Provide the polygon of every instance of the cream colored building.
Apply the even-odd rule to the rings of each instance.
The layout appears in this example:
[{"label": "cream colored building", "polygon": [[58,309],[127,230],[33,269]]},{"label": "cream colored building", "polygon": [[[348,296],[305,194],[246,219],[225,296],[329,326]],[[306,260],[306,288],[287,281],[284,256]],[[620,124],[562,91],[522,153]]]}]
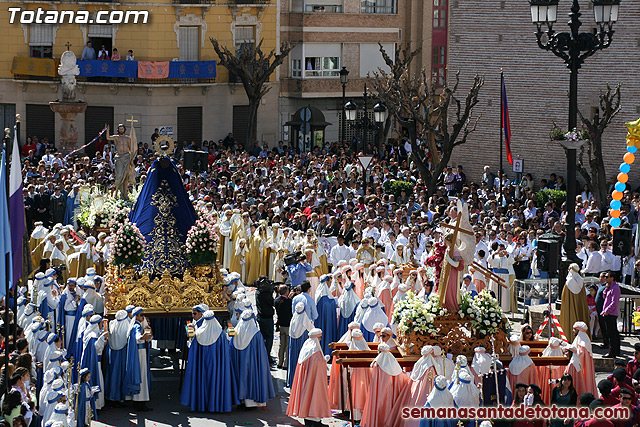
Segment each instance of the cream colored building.
[{"label": "cream colored building", "polygon": [[[412,64],[414,71],[424,67],[428,70],[432,68],[434,45],[440,53],[441,47],[433,44],[434,37],[440,41],[443,37],[437,34],[444,32],[444,44],[446,50],[446,9],[434,5],[446,4],[446,0],[411,1],[407,0],[283,0],[281,5],[280,31],[283,40],[297,43],[288,61],[280,70],[281,87],[280,114],[280,123],[284,140],[291,143],[299,137],[297,130],[284,124],[296,120],[295,113],[306,106],[316,107],[323,113],[325,121],[329,123],[323,131],[311,132],[311,140],[319,144],[322,140],[335,141],[341,139],[342,89],[339,72],[343,66],[349,71],[345,100],[353,100],[359,107],[361,116],[363,107],[363,90],[369,76],[380,67],[387,68],[379,51],[379,42],[392,58],[398,46],[409,42],[412,48],[422,47],[421,51]],[[345,135],[347,142],[361,133],[354,126],[345,125]],[[368,116],[373,120],[373,107],[377,100],[373,97],[368,100]],[[435,56],[435,61],[440,61],[439,56]],[[369,83],[369,92],[373,89]],[[374,139],[370,134],[369,141]],[[445,65],[441,65],[443,73]],[[439,11],[434,15],[434,9]]]},{"label": "cream colored building", "polygon": [[[88,12],[92,20],[101,11],[148,11],[148,23],[124,23],[107,25],[68,23],[45,24],[6,22],[0,27],[0,38],[3,44],[0,54],[0,126],[12,126],[15,113],[20,113],[23,119],[21,143],[29,136],[48,137],[57,141],[62,119],[50,110],[48,102],[63,97],[55,62],[67,48],[66,44],[80,58],[87,41],[92,41],[97,53],[103,44],[111,57],[113,48],[117,48],[123,61],[131,49],[136,61],[211,61],[218,60],[209,39],[215,38],[232,50],[264,38],[263,48],[269,50],[279,45],[278,26],[280,17],[277,0],[208,1],[204,0],[169,0],[146,2],[131,0],[119,2],[3,2],[3,6],[29,10]],[[88,103],[87,111],[76,118],[79,145],[89,141],[107,124],[116,125],[133,116],[140,141],[149,142],[154,128],[172,129],[176,140],[219,140],[234,131],[237,140],[246,130],[246,114],[248,102],[241,84],[229,84],[229,74],[225,68],[218,65],[214,79],[159,79],[155,80],[104,78],[78,78],[76,98]],[[275,74],[270,84],[274,86],[264,99],[258,113],[258,138],[273,144],[278,138],[278,103],[279,83]]]}]

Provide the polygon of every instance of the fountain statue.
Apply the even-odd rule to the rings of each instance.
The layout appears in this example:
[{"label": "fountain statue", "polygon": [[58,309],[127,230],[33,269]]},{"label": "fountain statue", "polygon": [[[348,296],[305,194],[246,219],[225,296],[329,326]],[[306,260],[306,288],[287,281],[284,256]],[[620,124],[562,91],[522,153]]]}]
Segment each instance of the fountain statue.
[{"label": "fountain statue", "polygon": [[[58,144],[63,152],[69,152],[77,148],[78,133],[75,124],[75,119],[78,113],[84,113],[87,107],[87,103],[80,101],[75,101],[76,76],[80,74],[75,55],[72,51],[68,50],[62,54],[58,69],[58,73],[61,78],[63,96],[61,101],[57,100],[49,103],[50,107],[52,111],[59,114],[62,120],[62,125],[59,132],[59,137]],[[71,45],[67,44],[67,48]]]}]

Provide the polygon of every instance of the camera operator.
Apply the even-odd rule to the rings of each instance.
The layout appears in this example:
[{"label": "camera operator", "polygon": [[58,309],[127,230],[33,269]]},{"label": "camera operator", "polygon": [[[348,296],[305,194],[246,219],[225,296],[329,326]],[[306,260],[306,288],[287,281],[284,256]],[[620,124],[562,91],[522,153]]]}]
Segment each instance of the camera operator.
[{"label": "camera operator", "polygon": [[279,296],[275,298],[274,304],[278,319],[276,325],[279,329],[280,334],[279,338],[280,344],[278,354],[278,369],[287,369],[287,361],[289,338],[289,328],[292,317],[292,299],[295,295],[293,291],[290,291],[289,286],[283,284],[279,286],[278,291]]},{"label": "camera operator", "polygon": [[300,253],[300,257],[298,258],[298,262],[287,265],[287,271],[291,281],[291,287],[294,288],[299,286],[306,280],[306,276],[307,272],[314,271],[310,264],[306,261],[306,257]]},{"label": "camera operator", "polygon": [[269,356],[270,365],[274,365],[275,361],[271,354],[274,336],[274,323],[273,319],[274,313],[274,292],[275,290],[273,282],[269,280],[266,276],[261,276],[254,284],[256,289],[257,322],[264,339],[266,349]]}]

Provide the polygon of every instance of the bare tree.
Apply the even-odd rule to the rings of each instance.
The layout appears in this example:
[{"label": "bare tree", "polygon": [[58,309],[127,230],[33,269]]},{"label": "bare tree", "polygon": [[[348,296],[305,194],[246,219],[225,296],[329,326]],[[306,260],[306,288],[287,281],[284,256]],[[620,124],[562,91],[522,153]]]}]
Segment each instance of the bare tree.
[{"label": "bare tree", "polygon": [[[400,49],[396,49],[395,54],[393,59],[389,56],[381,43],[379,41],[379,49],[385,63],[390,69],[389,75],[396,79],[400,79],[402,75],[405,71],[409,72],[411,61],[421,52],[421,46],[412,51],[409,43],[405,43]],[[378,146],[379,152],[382,152],[382,147],[391,127],[392,117],[390,113],[385,121],[384,126],[378,137]],[[376,73],[375,78],[381,78]]]},{"label": "bare tree", "polygon": [[472,111],[478,102],[478,94],[484,83],[484,77],[476,75],[469,90],[463,100],[457,97],[460,73],[456,73],[454,86],[445,85],[441,89],[430,83],[427,73],[423,68],[419,75],[411,77],[406,66],[399,78],[380,69],[376,74],[373,83],[379,97],[387,106],[400,124],[410,130],[411,159],[416,165],[422,178],[426,183],[429,196],[436,192],[438,179],[449,162],[454,148],[465,143],[468,137],[476,128],[479,118],[471,120]]},{"label": "bare tree", "polygon": [[607,84],[605,93],[601,93],[599,99],[599,107],[595,115],[592,119],[587,118],[578,110],[581,119],[583,124],[591,134],[591,138],[581,150],[577,163],[577,170],[587,182],[591,183],[590,188],[593,195],[601,210],[606,210],[606,204],[608,196],[607,186],[608,181],[602,154],[602,136],[606,128],[621,109],[621,94],[620,96],[621,82],[613,89]]},{"label": "bare tree", "polygon": [[247,45],[239,52],[233,52],[220,44],[217,39],[209,38],[219,59],[219,63],[240,79],[244,88],[249,101],[249,109],[248,116],[249,130],[245,144],[245,149],[250,149],[257,138],[257,113],[261,98],[272,88],[266,84],[278,66],[282,64],[285,59],[293,48],[295,44],[282,43],[280,47],[280,53],[276,53],[274,48],[267,54],[261,49],[264,39],[257,44]]}]

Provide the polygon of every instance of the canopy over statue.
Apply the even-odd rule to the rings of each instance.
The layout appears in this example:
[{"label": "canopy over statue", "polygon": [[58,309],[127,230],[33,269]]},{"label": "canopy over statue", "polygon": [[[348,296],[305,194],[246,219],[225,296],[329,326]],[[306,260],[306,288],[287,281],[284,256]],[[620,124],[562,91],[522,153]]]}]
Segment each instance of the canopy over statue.
[{"label": "canopy over statue", "polygon": [[147,241],[147,245],[142,265],[142,270],[147,271],[151,277],[159,276],[166,270],[173,276],[180,276],[184,273],[187,263],[185,256],[185,244],[188,231],[195,223],[197,219],[196,213],[185,189],[177,168],[169,157],[163,155],[152,164],[150,171],[135,205],[130,215],[131,222],[135,223]]}]

